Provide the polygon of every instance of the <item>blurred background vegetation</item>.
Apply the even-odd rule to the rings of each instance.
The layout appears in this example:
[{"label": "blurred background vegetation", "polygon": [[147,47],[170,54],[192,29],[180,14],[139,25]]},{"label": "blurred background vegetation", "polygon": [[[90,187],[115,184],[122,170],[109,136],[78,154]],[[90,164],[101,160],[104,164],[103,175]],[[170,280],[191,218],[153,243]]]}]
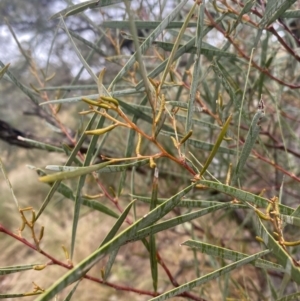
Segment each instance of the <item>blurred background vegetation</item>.
[{"label": "blurred background vegetation", "polygon": [[[284,205],[297,208],[299,201],[300,159],[299,94],[299,42],[299,3],[295,1],[221,1],[205,1],[204,18],[199,18],[200,8],[196,8],[180,41],[180,45],[189,45],[172,63],[162,90],[168,102],[163,114],[164,126],[157,139],[172,156],[186,161],[181,165],[164,157],[156,161],[159,172],[158,198],[169,198],[190,184],[191,180],[205,162],[228,116],[232,113],[232,120],[224,140],[208,168],[205,178],[226,183],[230,162],[235,173],[238,160],[237,147],[242,151],[261,97],[264,103],[265,117],[260,120],[260,132],[238,182],[231,185],[268,199],[278,195]],[[0,7],[1,62],[5,65],[10,63],[9,72],[30,91],[30,98],[5,74],[0,83],[0,155],[21,208],[32,206],[38,212],[49,191],[49,185],[39,182],[36,172],[25,165],[43,168],[49,164],[63,166],[90,119],[90,115],[79,115],[89,108],[82,100],[44,106],[38,104],[45,101],[95,95],[99,93],[97,85],[84,67],[59,19],[50,17],[54,14],[77,3],[69,1],[34,1],[1,0]],[[258,215],[252,210],[227,208],[156,234],[156,245],[160,258],[158,292],[162,293],[226,265],[226,259],[203,254],[180,244],[190,238],[252,255],[262,249],[255,237],[257,233],[253,224]],[[82,56],[97,76],[106,67],[103,83],[107,89],[135,50],[128,21],[129,17],[123,1],[106,1],[111,5],[84,10],[63,19]],[[99,284],[85,279],[76,290],[76,300],[149,300],[154,292],[148,253],[141,241],[121,246],[107,284]],[[190,295],[173,299],[212,300],[279,300],[281,296],[297,292],[299,288],[294,279],[290,280],[284,273],[262,269],[248,265],[193,290]],[[149,197],[153,191],[153,170],[147,165],[122,173],[98,173],[100,186],[92,175],[87,176],[82,192],[83,197],[98,196],[95,200],[119,215],[133,198],[130,194]],[[65,196],[56,192],[36,224],[46,228],[41,248],[62,262],[66,261],[61,244],[70,250],[74,215],[74,204]],[[143,114],[152,117],[149,101],[142,102],[146,94],[142,91],[140,64],[136,63],[111,87],[112,95],[131,105],[122,107],[128,116],[136,115],[138,127],[150,135],[151,125]],[[77,231],[75,252],[72,260],[75,265],[95,250],[115,223],[115,218],[82,205]],[[143,55],[143,62],[148,76],[154,84],[159,84],[163,70],[157,71],[160,64],[169,58],[173,46],[194,3],[188,0],[168,28],[161,33]],[[140,44],[151,34],[158,24],[149,21],[162,21],[181,1],[130,1],[131,13],[136,25]],[[42,271],[29,271],[0,276],[0,294],[32,291],[32,281],[45,289],[66,272],[64,268],[52,264]],[[128,129],[118,127],[98,141],[99,154],[94,156],[93,165],[102,162],[101,155],[120,158],[134,156],[137,137],[130,138]],[[0,232],[0,267],[36,263],[47,263],[48,259],[8,236]],[[1,174],[0,224],[16,234],[21,220],[5,178]],[[196,201],[210,202],[231,202],[234,197],[212,189],[193,189],[186,198]],[[149,212],[149,206],[140,196],[129,218],[133,221]],[[186,120],[192,121],[193,135],[178,151],[169,136],[175,136],[175,128],[181,138],[192,128]],[[64,148],[61,152],[51,152],[19,140],[19,136]],[[299,241],[298,228],[288,224],[284,229],[286,241]],[[158,153],[158,148],[143,138],[140,153],[145,156]],[[100,279],[109,259],[105,258],[94,266],[89,274]],[[92,138],[88,135],[79,150],[77,165],[82,164]],[[178,217],[195,209],[176,207],[166,218]],[[297,245],[288,249],[297,266],[299,249]],[[79,180],[73,179],[65,181],[75,194]],[[21,236],[31,241],[31,232],[25,229]],[[138,292],[124,292],[126,287],[135,288]],[[270,261],[280,263],[275,255],[268,257]],[[68,294],[66,289],[59,296],[60,301]],[[202,43],[191,40],[200,34]],[[134,145],[129,153],[128,140]],[[119,291],[110,284],[123,286]],[[193,105],[189,118],[189,104]],[[97,1],[88,1],[97,7]],[[23,297],[31,301],[35,297]]]}]

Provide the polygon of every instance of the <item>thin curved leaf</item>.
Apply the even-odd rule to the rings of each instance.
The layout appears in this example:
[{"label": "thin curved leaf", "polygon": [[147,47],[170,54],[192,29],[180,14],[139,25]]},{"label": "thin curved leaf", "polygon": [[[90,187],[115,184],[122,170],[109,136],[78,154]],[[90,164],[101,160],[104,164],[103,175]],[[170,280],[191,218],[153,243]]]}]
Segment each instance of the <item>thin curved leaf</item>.
[{"label": "thin curved leaf", "polygon": [[17,207],[18,208],[19,208],[19,204],[17,199],[14,193],[14,191],[10,181],[8,177],[7,173],[5,169],[2,161],[0,157],[0,168],[6,181],[12,196],[15,203]]},{"label": "thin curved leaf", "polygon": [[215,156],[226,133],[231,121],[232,115],[230,115],[224,124],[220,133],[215,144],[214,144],[213,148],[204,165],[200,173],[200,177],[204,174],[208,167],[211,162]]},{"label": "thin curved leaf", "polygon": [[0,270],[0,276],[6,275],[9,274],[16,273],[20,272],[34,269],[34,267],[41,266],[43,265],[39,263],[35,263],[37,264],[32,264],[17,266],[11,266],[1,267]]},{"label": "thin curved leaf", "polygon": [[[78,180],[75,196],[75,200],[73,220],[72,227],[71,248],[71,260],[73,257],[75,246],[76,237],[78,222],[79,222],[81,205],[83,202],[81,190],[82,190],[86,178],[86,174],[82,174]],[[95,150],[98,139],[98,135],[94,135],[91,140],[85,157],[83,165],[85,167],[79,167],[82,168],[89,167],[90,164]],[[104,116],[101,116],[96,126],[97,129],[103,127],[105,120]],[[98,88],[99,90],[103,87],[102,82],[98,82]]]},{"label": "thin curved leaf", "polygon": [[232,178],[232,182],[234,185],[241,175],[243,169],[247,159],[249,156],[252,150],[259,135],[260,131],[260,127],[259,122],[265,115],[264,110],[259,108],[258,109],[252,120],[242,151]]},{"label": "thin curved leaf", "polygon": [[80,279],[68,294],[64,300],[62,301],[70,301],[78,286],[81,281]]},{"label": "thin curved leaf", "polygon": [[30,139],[26,138],[19,136],[21,137],[18,137],[19,140],[24,141],[31,145],[35,148],[45,150],[49,152],[64,152],[64,150],[62,148],[45,143]]},{"label": "thin curved leaf", "polygon": [[112,160],[110,161],[109,161],[90,166],[86,167],[80,167],[76,170],[72,171],[60,172],[40,177],[39,180],[42,182],[49,183],[77,177],[91,173],[96,171],[116,161]]},{"label": "thin curved leaf", "polygon": [[[180,207],[185,207],[189,209],[194,208],[205,208],[217,205],[224,203],[222,202],[205,200],[189,199],[184,199],[183,201],[182,199],[178,205]],[[150,197],[135,195],[131,195],[132,198],[135,198],[141,201],[146,203],[150,203],[151,202],[151,198]],[[242,204],[228,203],[229,208],[240,208],[249,209],[249,206],[247,205]],[[167,199],[162,198],[158,198],[157,201],[158,204],[161,204],[167,200]]]},{"label": "thin curved leaf", "polygon": [[[237,58],[236,54],[224,51],[221,50],[207,43],[203,42],[203,44],[201,48],[200,53],[206,56],[211,58],[212,56],[225,57],[233,59]],[[166,51],[171,51],[174,45],[174,44],[166,42],[155,41],[153,44],[158,46]],[[197,47],[193,46],[194,47],[187,47],[185,48],[185,45],[181,45],[178,47],[185,49],[187,53],[196,54],[197,52]]]},{"label": "thin curved leaf", "polygon": [[[87,1],[70,6],[56,13],[50,17],[50,19],[54,19],[59,17],[61,16],[66,17],[80,13],[88,9],[91,9],[98,8],[124,2],[121,0],[90,0],[92,1]],[[132,1],[130,0],[129,0],[127,1]]]},{"label": "thin curved leaf", "polygon": [[133,199],[133,201],[129,203],[116,222],[109,232],[103,240],[100,245],[99,248],[105,244],[109,241],[113,239],[113,238],[117,233],[128,215],[131,208],[135,201]]},{"label": "thin curved leaf", "polygon": [[[99,248],[112,239],[117,233],[128,215],[129,212],[132,206],[135,201],[130,202],[128,205],[122,213],[114,225],[104,239],[100,245]],[[109,259],[105,267],[103,278],[105,282],[109,275],[114,262],[119,250],[119,246],[109,254]]]},{"label": "thin curved leaf", "polygon": [[39,291],[40,292],[33,292],[23,293],[7,294],[0,294],[0,299],[18,298],[19,298],[31,296],[39,295],[43,293]]},{"label": "thin curved leaf", "polygon": [[[206,151],[210,151],[213,149],[215,145],[214,144],[198,140],[193,139],[189,138],[187,142],[188,143],[196,148],[201,149]],[[230,149],[223,147],[219,147],[218,150],[219,153],[236,154],[236,150],[234,149]],[[173,132],[161,131],[160,133],[166,136],[168,136],[170,137],[174,135]],[[183,137],[183,135],[179,134],[178,135],[179,138]]]},{"label": "thin curved leaf", "polygon": [[[5,75],[7,75],[14,84],[17,87],[26,95],[31,99],[34,104],[39,105],[39,101],[36,97],[36,95],[28,88],[24,85],[11,73],[9,69],[6,69]],[[0,67],[5,68],[6,65],[0,60]]]},{"label": "thin curved leaf", "polygon": [[[206,186],[232,196],[235,198],[244,202],[249,202],[254,204],[259,207],[268,208],[266,207],[270,204],[269,203],[268,199],[262,197],[236,188],[231,186],[216,182],[209,181],[205,180],[202,180],[198,182]],[[280,213],[282,214],[291,215],[294,211],[294,209],[285,205],[279,204]]]},{"label": "thin curved leaf", "polygon": [[77,47],[71,36],[65,23],[63,19],[63,17],[61,17],[61,23],[63,26],[63,28],[67,34],[74,50],[76,52],[77,56],[82,64],[90,75],[95,82],[97,85],[98,83],[98,79],[97,77],[91,68],[86,61]]},{"label": "thin curved leaf", "polygon": [[139,231],[137,233],[133,240],[139,240],[144,237],[172,228],[183,223],[191,221],[197,218],[216,211],[222,209],[224,209],[230,207],[229,203],[221,204],[220,204],[203,209],[193,212],[185,214],[182,214],[181,216],[170,219],[152,226],[150,226]]},{"label": "thin curved leaf", "polygon": [[285,11],[283,14],[282,13],[280,17],[283,18],[299,18],[300,16],[300,10],[289,10]]},{"label": "thin curved leaf", "polygon": [[[223,259],[227,259],[235,261],[242,259],[247,257],[248,255],[243,253],[224,248],[206,243],[199,241],[192,240],[188,240],[185,242],[181,244],[191,248],[195,248],[199,250],[201,252],[210,256],[214,256],[219,257]],[[285,272],[284,268],[280,265],[266,260],[260,259],[256,259],[253,263],[256,267],[273,270],[280,272]]]},{"label": "thin curved leaf", "polygon": [[[157,292],[158,276],[158,265],[156,253],[157,253],[156,242],[155,236],[154,234],[150,234],[149,241],[149,246],[150,264],[151,272],[153,287],[154,291]],[[158,184],[158,170],[159,169],[155,168],[152,185],[152,190],[150,206],[150,211],[156,208],[157,204]]]},{"label": "thin curved leaf", "polygon": [[6,65],[2,68],[0,70],[0,81],[8,69],[10,65],[11,64],[8,64]]},{"label": "thin curved leaf", "polygon": [[300,294],[300,292],[295,292],[297,293],[290,294],[285,296],[278,299],[275,300],[277,301],[286,301],[299,300]]},{"label": "thin curved leaf", "polygon": [[231,271],[234,270],[259,258],[270,253],[270,250],[266,250],[253,255],[252,255],[221,268],[214,271],[206,275],[189,282],[186,283],[176,288],[166,292],[157,297],[151,299],[148,301],[161,301],[166,300],[174,296],[176,296],[182,293],[187,291],[191,291],[194,287],[201,285],[211,280],[218,278],[222,275],[227,274]]},{"label": "thin curved leaf", "polygon": [[269,0],[266,5],[266,8],[262,18],[259,24],[260,28],[264,28],[272,23],[284,13],[288,8],[298,0]]},{"label": "thin curved leaf", "polygon": [[[100,202],[92,200],[89,199],[83,196],[82,199],[82,205],[86,206],[94,210],[95,210],[99,211],[107,215],[118,219],[119,215],[104,205]],[[75,197],[72,189],[60,181],[57,188],[56,188],[58,192],[68,199],[75,201]],[[34,168],[40,176],[42,176],[46,175],[42,170],[35,168]],[[51,185],[53,184],[49,183],[47,184]]]},{"label": "thin curved leaf", "polygon": [[[116,28],[120,29],[129,28],[129,22],[127,21],[104,21],[101,25],[105,28]],[[160,21],[134,21],[135,25],[137,29],[154,29],[158,27],[161,23]],[[183,26],[183,22],[177,21],[173,21],[168,24],[165,28],[165,29],[176,28],[180,28]],[[192,28],[197,26],[197,23],[193,22],[189,22],[187,25],[187,28]]]},{"label": "thin curved leaf", "polygon": [[[103,173],[120,172],[128,169],[134,167],[141,167],[149,163],[149,159],[142,159],[144,160],[133,161],[135,162],[123,163],[121,162],[117,165],[113,165],[113,164],[100,169],[95,172],[99,173]],[[46,168],[47,170],[60,171],[67,172],[79,170],[82,167],[71,166],[51,165],[47,165]]]},{"label": "thin curved leaf", "polygon": [[192,80],[190,92],[190,96],[188,101],[187,116],[185,126],[185,132],[189,132],[192,128],[192,121],[194,110],[194,106],[196,95],[200,80],[202,80],[202,71],[201,64],[202,66],[201,54],[203,35],[204,21],[205,1],[200,4],[198,12],[197,25],[195,45],[196,47],[196,54],[195,59],[192,76]]}]

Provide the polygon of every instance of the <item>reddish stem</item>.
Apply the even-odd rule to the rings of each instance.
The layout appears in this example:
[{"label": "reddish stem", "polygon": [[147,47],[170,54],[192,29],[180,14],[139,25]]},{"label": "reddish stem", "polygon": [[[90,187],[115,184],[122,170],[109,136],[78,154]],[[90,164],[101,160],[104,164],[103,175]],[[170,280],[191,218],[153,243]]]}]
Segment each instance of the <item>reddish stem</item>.
[{"label": "reddish stem", "polygon": [[[227,38],[237,51],[242,58],[246,59],[249,63],[250,61],[250,57],[239,48],[237,44],[230,35],[226,33],[227,32],[216,23],[211,15],[208,10],[205,10],[206,14],[208,17],[213,27],[223,34],[225,38]],[[263,68],[261,67],[256,63],[252,60],[252,66],[253,66],[262,73],[266,74],[268,77],[274,80],[284,86],[286,86],[292,89],[299,89],[300,85],[295,85],[287,83],[280,79],[279,79],[270,73],[267,68]]]},{"label": "reddish stem", "polygon": [[[10,236],[24,244],[35,251],[36,251],[48,258],[51,261],[46,265],[51,265],[55,264],[70,270],[74,267],[70,264],[66,264],[56,259],[47,253],[41,250],[37,250],[36,246],[30,243],[30,242],[23,238],[13,233],[7,229],[1,224],[0,225],[0,232],[4,233]],[[107,282],[95,277],[87,275],[82,276],[84,279],[88,279],[92,281],[97,283],[104,284],[117,290],[128,291],[137,293],[141,295],[147,295],[152,296],[154,297],[160,295],[158,294],[160,293],[143,290],[136,289],[131,287],[118,285],[108,282]],[[187,297],[193,300],[198,301],[205,301],[205,300],[199,297],[193,295],[187,292],[185,292],[180,294],[177,296]]]}]

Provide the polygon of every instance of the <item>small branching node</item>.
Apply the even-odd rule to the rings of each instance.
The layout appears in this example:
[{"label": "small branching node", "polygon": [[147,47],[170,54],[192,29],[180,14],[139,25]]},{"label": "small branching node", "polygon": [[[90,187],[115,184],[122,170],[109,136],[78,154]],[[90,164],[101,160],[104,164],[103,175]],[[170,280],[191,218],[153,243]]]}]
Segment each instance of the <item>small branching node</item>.
[{"label": "small branching node", "polygon": [[[34,227],[35,227],[36,216],[35,212],[32,207],[27,207],[25,208],[19,208],[19,211],[21,216],[22,222],[21,226],[18,230],[20,238],[21,237],[23,236],[21,234],[24,229],[25,229],[26,225],[30,228],[31,234],[36,246],[36,249],[41,252],[39,244],[43,237],[44,233],[44,227],[42,226],[39,233],[39,235],[37,238],[35,231]],[[24,213],[27,211],[31,211],[31,218],[29,221],[26,217]]]},{"label": "small branching node", "polygon": [[23,296],[30,296],[40,294],[46,291],[44,290],[46,289],[44,289],[39,286],[34,282],[32,282],[33,286],[33,290],[30,292],[24,293]]},{"label": "small branching node", "polygon": [[85,131],[85,134],[88,135],[101,135],[106,133],[112,130],[119,125],[117,124],[113,124],[109,126],[106,126],[108,127],[93,130]]},{"label": "small branching node", "polygon": [[111,97],[101,96],[100,98],[101,100],[109,103],[110,104],[112,104],[116,106],[117,108],[119,105],[119,103],[117,99]]},{"label": "small branching node", "polygon": [[92,199],[97,199],[103,197],[103,195],[101,192],[100,194],[92,195],[87,194],[83,194],[83,197],[89,199],[94,200]]},{"label": "small branching node", "polygon": [[138,139],[136,149],[136,154],[138,158],[140,155],[140,151],[142,139],[142,136],[139,132],[138,135]]},{"label": "small branching node", "polygon": [[54,115],[57,115],[60,111],[62,107],[62,104],[57,104],[59,105],[54,106],[54,113],[53,111]]},{"label": "small branching node", "polygon": [[[195,175],[193,179],[191,179],[191,182],[197,182],[201,180],[202,178],[203,180],[203,176],[199,175],[201,174],[199,173]],[[196,183],[195,188],[199,189],[204,190],[208,188],[206,185],[201,184],[197,184]]]},{"label": "small branching node", "polygon": [[159,110],[156,116],[154,124],[157,125],[159,121],[161,118],[163,111],[164,113],[165,107],[165,97],[163,93],[160,99],[160,105]]},{"label": "small branching node", "polygon": [[264,187],[259,194],[258,195],[258,196],[263,197],[264,194],[266,190]]},{"label": "small branching node", "polygon": [[38,241],[39,239],[39,243],[42,239],[44,234],[44,226],[42,226],[40,230],[40,233]]},{"label": "small branching node", "polygon": [[[95,101],[85,97],[82,97],[82,101],[83,101],[89,105],[92,110],[90,111],[84,111],[87,112],[96,112],[96,113],[99,111],[95,111],[94,108],[94,107],[98,107],[104,109],[104,110],[108,110],[110,109],[115,110],[115,106],[105,103],[104,103],[100,101]],[[82,115],[83,113],[81,112],[80,114]]]},{"label": "small branching node", "polygon": [[222,113],[223,105],[223,98],[221,93],[219,91],[218,95],[218,99],[216,101],[216,111],[219,116],[220,116],[221,111]]},{"label": "small branching node", "polygon": [[118,197],[117,196],[115,191],[113,187],[111,186],[109,186],[109,190],[114,198]]},{"label": "small branching node", "polygon": [[39,271],[44,269],[45,267],[46,269],[47,264],[42,264],[44,265],[37,265],[33,266],[33,269]]},{"label": "small branching node", "polygon": [[62,244],[62,248],[64,252],[64,254],[69,266],[72,267],[73,267],[73,264],[70,258],[69,253],[65,246],[63,245]]},{"label": "small branching node", "polygon": [[222,14],[224,14],[228,13],[228,10],[225,10],[218,7],[215,0],[212,2],[214,8],[215,8],[216,11]]},{"label": "small branching node", "polygon": [[46,290],[42,288],[34,282],[32,282],[32,283],[34,287],[33,292],[43,292]]},{"label": "small branching node", "polygon": [[158,80],[153,79],[149,77],[150,78],[148,78],[153,87],[156,89],[159,87],[160,83]]},{"label": "small branching node", "polygon": [[241,201],[240,201],[235,198],[230,202],[233,204],[241,204]]},{"label": "small branching node", "polygon": [[56,74],[54,71],[51,75],[45,78],[45,82],[48,82],[54,78]]},{"label": "small branching node", "polygon": [[266,221],[272,220],[272,219],[269,215],[265,214],[259,210],[257,209],[255,209],[255,211],[260,218],[264,220],[268,220]]},{"label": "small branching node", "polygon": [[180,141],[179,144],[180,145],[184,144],[188,139],[192,136],[193,132],[191,129]]},{"label": "small branching node", "polygon": [[228,185],[230,185],[232,170],[232,163],[230,163],[228,167],[226,178],[225,184]]},{"label": "small branching node", "polygon": [[264,243],[264,242],[262,238],[258,236],[256,236],[255,239],[259,242]]},{"label": "small branching node", "polygon": [[172,136],[170,136],[171,139],[176,149],[180,148],[179,147],[179,142],[177,142],[175,138]]},{"label": "small branching node", "polygon": [[152,169],[156,167],[156,164],[153,157],[150,157],[149,160],[149,164]]},{"label": "small branching node", "polygon": [[94,112],[94,109],[90,109],[92,110],[82,111],[77,114],[82,115],[86,115],[90,114]]}]

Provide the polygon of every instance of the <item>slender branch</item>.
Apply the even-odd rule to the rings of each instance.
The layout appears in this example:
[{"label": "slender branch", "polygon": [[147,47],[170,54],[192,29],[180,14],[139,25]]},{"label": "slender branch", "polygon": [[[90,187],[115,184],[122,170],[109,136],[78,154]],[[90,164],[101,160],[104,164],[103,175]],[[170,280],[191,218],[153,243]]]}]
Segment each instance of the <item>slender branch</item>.
[{"label": "slender branch", "polygon": [[[212,16],[208,10],[205,11],[213,27],[223,34],[224,37],[228,39],[231,44],[232,44],[239,54],[242,57],[248,62],[250,61],[250,57],[243,51],[229,34],[227,34],[225,30],[215,22]],[[280,84],[284,86],[286,86],[292,89],[299,89],[300,85],[296,85],[287,83],[271,74],[268,70],[267,68],[260,67],[253,59],[252,64],[253,68],[254,67],[262,73],[267,75],[270,78],[274,80]]]},{"label": "slender branch", "polygon": [[283,173],[290,177],[298,182],[300,182],[300,178],[284,169],[284,168],[280,166],[274,162],[264,157],[257,152],[258,151],[253,150],[254,155],[259,159],[265,162],[274,167],[278,170],[279,170]]},{"label": "slender branch", "polygon": [[[1,232],[19,241],[23,244],[35,251],[43,255],[51,261],[46,264],[49,265],[58,265],[67,269],[71,270],[74,266],[70,264],[66,264],[55,258],[42,250],[38,250],[37,247],[25,239],[13,233],[7,229],[1,224],[0,225],[0,232]],[[132,287],[117,285],[103,280],[99,278],[87,275],[82,276],[84,279],[88,279],[94,282],[106,285],[107,286],[111,287],[117,290],[128,291],[137,293],[141,295],[147,295],[152,296],[154,297],[159,295],[159,293],[143,290],[136,289]],[[205,301],[205,299],[195,296],[189,293],[185,292],[177,296],[187,297],[193,300],[198,301]],[[164,266],[168,272],[169,274],[169,270]]]}]

